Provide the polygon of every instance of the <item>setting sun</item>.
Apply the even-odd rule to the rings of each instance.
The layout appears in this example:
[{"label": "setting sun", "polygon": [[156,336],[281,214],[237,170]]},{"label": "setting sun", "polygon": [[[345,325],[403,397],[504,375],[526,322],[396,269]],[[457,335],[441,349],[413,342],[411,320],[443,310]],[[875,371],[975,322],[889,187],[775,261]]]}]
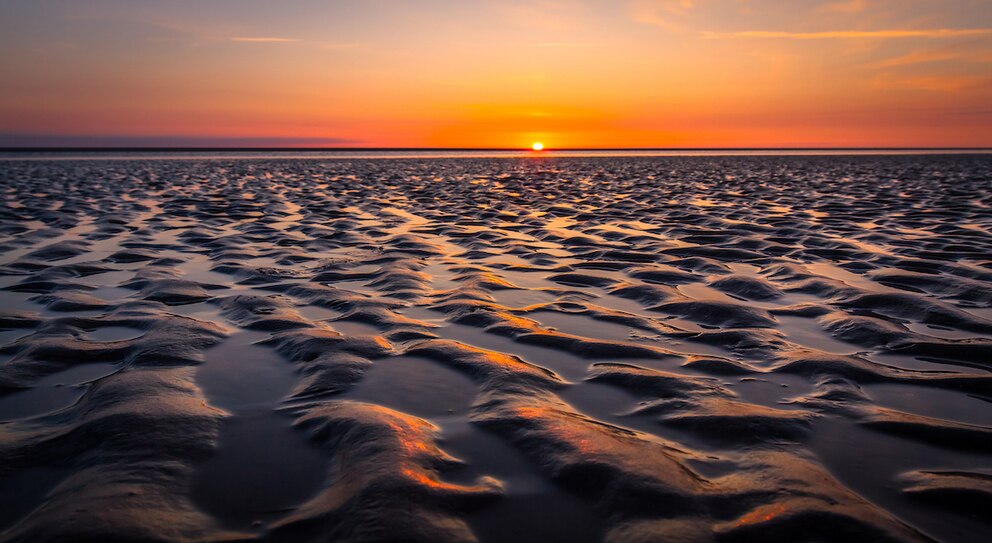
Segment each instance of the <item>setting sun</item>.
[{"label": "setting sun", "polygon": [[540,151],[544,149],[544,145],[540,142],[536,142],[532,144],[532,149],[535,151]]}]

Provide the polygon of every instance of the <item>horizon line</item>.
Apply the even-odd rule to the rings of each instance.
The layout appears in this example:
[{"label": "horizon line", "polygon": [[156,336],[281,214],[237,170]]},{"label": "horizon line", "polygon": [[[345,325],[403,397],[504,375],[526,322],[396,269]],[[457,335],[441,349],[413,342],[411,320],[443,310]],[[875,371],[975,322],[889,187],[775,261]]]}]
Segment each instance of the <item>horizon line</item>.
[{"label": "horizon line", "polygon": [[828,147],[576,147],[546,148],[537,152],[528,147],[339,147],[298,147],[250,146],[2,146],[0,152],[201,152],[274,152],[278,151],[295,152],[431,152],[483,152],[506,151],[517,152],[524,151],[537,154],[559,151],[727,151],[934,151],[949,150],[972,151],[992,151],[992,146],[951,146],[929,147],[878,146]]}]

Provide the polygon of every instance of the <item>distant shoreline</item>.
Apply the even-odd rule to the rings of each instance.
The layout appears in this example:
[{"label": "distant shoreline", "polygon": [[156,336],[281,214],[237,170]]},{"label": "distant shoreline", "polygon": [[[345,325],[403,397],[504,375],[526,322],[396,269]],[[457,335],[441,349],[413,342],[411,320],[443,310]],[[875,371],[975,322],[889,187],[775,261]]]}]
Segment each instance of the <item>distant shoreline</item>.
[{"label": "distant shoreline", "polygon": [[146,148],[0,148],[0,161],[55,161],[76,160],[81,161],[190,160],[443,160],[485,159],[506,160],[577,159],[581,158],[628,159],[712,157],[797,157],[832,156],[836,157],[903,156],[992,156],[992,148],[720,148],[697,149],[687,148],[653,149],[554,149],[539,151],[523,149],[427,148],[168,148],[161,147]]},{"label": "distant shoreline", "polygon": [[526,152],[535,154],[557,152],[800,152],[804,151],[833,152],[855,151],[860,152],[880,151],[885,152],[944,152],[953,151],[976,152],[992,152],[992,147],[651,147],[607,148],[550,148],[537,152],[527,148],[445,147],[140,147],[114,147],[0,147],[0,152],[49,152],[53,153],[70,152],[317,152],[340,153],[369,152]]}]

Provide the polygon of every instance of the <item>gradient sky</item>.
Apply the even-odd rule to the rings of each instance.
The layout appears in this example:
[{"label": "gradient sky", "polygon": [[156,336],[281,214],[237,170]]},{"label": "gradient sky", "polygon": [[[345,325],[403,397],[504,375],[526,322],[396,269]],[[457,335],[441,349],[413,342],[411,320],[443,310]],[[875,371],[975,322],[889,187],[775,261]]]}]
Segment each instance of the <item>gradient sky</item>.
[{"label": "gradient sky", "polygon": [[550,147],[715,147],[992,146],[992,0],[507,0],[283,0],[0,0],[0,145],[230,145],[456,147],[525,147],[538,140]]}]

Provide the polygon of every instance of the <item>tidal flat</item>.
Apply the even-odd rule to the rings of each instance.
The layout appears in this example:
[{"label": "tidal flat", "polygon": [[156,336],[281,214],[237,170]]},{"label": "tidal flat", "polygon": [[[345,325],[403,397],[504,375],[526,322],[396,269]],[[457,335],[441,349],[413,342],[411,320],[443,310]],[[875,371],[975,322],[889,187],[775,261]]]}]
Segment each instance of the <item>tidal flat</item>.
[{"label": "tidal flat", "polygon": [[330,158],[135,157],[0,161],[0,541],[337,541],[486,542],[989,541],[992,528],[992,155],[875,155],[829,156]]}]

